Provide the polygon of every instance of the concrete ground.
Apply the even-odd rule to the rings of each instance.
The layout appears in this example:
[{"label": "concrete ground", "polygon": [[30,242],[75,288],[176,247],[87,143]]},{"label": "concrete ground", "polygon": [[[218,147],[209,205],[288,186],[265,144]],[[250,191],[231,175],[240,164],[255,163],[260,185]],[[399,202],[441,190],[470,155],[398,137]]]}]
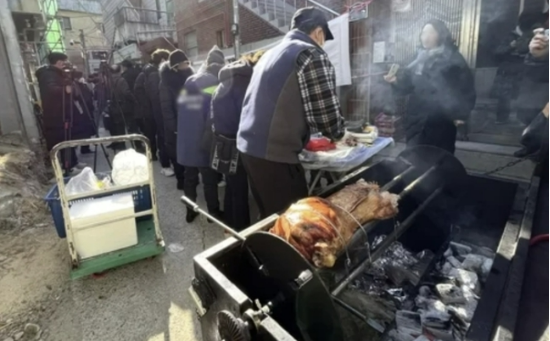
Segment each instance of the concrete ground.
[{"label": "concrete ground", "polygon": [[[43,341],[94,341],[98,340],[141,341],[189,341],[201,339],[194,306],[187,292],[193,274],[192,257],[206,248],[222,240],[224,236],[221,229],[206,222],[201,216],[192,224],[185,223],[185,209],[179,198],[183,193],[177,190],[175,178],[167,178],[159,174],[160,166],[156,162],[154,175],[162,230],[167,247],[165,254],[154,259],[141,261],[108,272],[102,277],[70,281],[67,246],[65,240],[58,239],[51,224],[21,232],[0,232],[0,264],[0,340],[16,340],[23,331],[26,323],[37,323],[41,328]],[[201,189],[199,195],[199,204],[205,208]],[[84,160],[91,164],[91,156]],[[177,250],[181,244],[184,250]]]}]

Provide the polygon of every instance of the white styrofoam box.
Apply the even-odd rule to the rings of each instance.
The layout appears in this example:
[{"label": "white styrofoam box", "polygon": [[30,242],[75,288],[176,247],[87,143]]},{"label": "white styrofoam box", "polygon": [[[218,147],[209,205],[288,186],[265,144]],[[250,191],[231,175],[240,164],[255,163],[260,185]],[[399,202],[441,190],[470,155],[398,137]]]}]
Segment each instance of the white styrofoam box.
[{"label": "white styrofoam box", "polygon": [[75,247],[77,252],[81,258],[89,258],[98,255],[114,251],[131,246],[136,245],[138,241],[135,217],[123,219],[120,218],[134,214],[134,201],[131,193],[124,193],[98,199],[74,203],[69,211],[73,230]]}]

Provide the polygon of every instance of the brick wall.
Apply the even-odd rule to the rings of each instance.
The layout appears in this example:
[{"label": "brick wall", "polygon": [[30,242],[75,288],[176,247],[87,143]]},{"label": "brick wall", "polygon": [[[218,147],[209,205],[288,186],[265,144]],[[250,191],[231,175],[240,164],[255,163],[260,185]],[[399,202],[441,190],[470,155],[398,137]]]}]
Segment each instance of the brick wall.
[{"label": "brick wall", "polygon": [[[233,36],[231,33],[231,26],[233,13],[231,0],[204,0],[200,2],[197,0],[174,0],[177,35],[180,48],[185,49],[185,34],[195,31],[197,32],[198,54],[201,55],[208,52],[212,46],[217,43],[217,31],[224,30],[226,47],[233,47]],[[282,35],[279,31],[249,10],[241,5],[239,12],[241,27],[241,41],[243,44],[270,38]]]},{"label": "brick wall", "polygon": [[231,21],[230,13],[230,8],[231,2],[222,0],[203,0],[200,2],[197,0],[174,0],[175,16],[178,41],[180,48],[185,51],[185,35],[196,30],[199,55],[208,52],[211,47],[216,43],[216,32],[224,29],[226,41],[228,41]]},{"label": "brick wall", "polygon": [[[347,5],[356,1],[348,0],[317,0],[315,1],[339,13],[345,13],[346,9],[346,5]],[[306,0],[285,0],[287,3],[296,8],[300,8],[310,6],[314,6]]]},{"label": "brick wall", "polygon": [[[217,41],[217,31],[224,30],[226,47],[233,47],[233,37],[231,33],[231,27],[233,12],[231,0],[180,0],[174,0],[176,26],[178,37],[178,41],[180,48],[185,50],[185,34],[195,31],[197,32],[198,52],[199,55],[206,54]],[[244,6],[239,6],[239,11],[241,35],[241,42],[245,44],[282,35],[280,31],[268,23]],[[340,13],[345,11],[345,4],[348,0],[317,0],[321,3]],[[290,4],[295,5],[299,8],[304,6],[307,0],[285,0]]]},{"label": "brick wall", "polygon": [[247,8],[240,5],[239,17],[241,28],[241,43],[245,44],[253,42],[276,37],[282,35],[282,32],[275,28],[271,25],[267,23],[261,18]]}]

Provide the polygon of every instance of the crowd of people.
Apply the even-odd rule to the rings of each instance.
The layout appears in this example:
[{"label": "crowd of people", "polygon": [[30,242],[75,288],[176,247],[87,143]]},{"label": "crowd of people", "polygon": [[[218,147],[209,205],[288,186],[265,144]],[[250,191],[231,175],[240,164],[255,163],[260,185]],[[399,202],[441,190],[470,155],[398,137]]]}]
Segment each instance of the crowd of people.
[{"label": "crowd of people", "polygon": [[[293,202],[308,195],[306,176],[298,157],[313,132],[318,132],[335,141],[347,137],[336,87],[335,70],[323,48],[326,41],[334,39],[325,16],[320,10],[310,7],[298,10],[293,17],[291,29],[276,47],[243,56],[234,62],[227,65],[222,51],[215,47],[209,52],[202,67],[195,72],[183,50],[155,50],[144,68],[138,68],[128,61],[110,68],[110,74],[93,77],[97,113],[107,110],[109,119],[105,124],[113,136],[128,133],[142,133],[150,140],[154,160],[159,160],[164,176],[175,176],[179,190],[192,200],[197,200],[197,188],[202,181],[208,212],[238,230],[250,226],[249,189],[263,218],[283,210]],[[416,58],[410,65],[384,77],[395,93],[409,96],[405,125],[407,146],[432,145],[454,154],[458,124],[467,120],[477,100],[473,75],[444,22],[430,19],[420,33],[420,48]],[[49,149],[63,140],[88,137],[96,132],[89,129],[78,129],[77,116],[85,125],[94,119],[94,108],[89,90],[78,78],[82,74],[72,73],[68,78],[64,71],[67,56],[52,52],[48,65],[37,71],[45,119],[44,132]],[[509,54],[498,77],[518,74],[509,64],[522,62],[522,72],[533,81],[546,84],[546,95],[541,103],[529,103],[539,112],[548,101],[548,37],[544,30],[525,24],[523,18],[520,22],[521,31],[536,30],[526,43],[515,38],[499,55]],[[508,118],[510,92],[517,92],[516,83],[493,90],[499,101],[498,121],[504,121]],[[218,184],[223,176],[227,184],[222,212],[218,192]],[[69,158],[64,159],[67,168],[80,167],[73,150]],[[188,207],[186,221],[193,222],[197,214]],[[72,131],[67,131],[68,112],[71,116]],[[113,145],[113,149],[124,149],[124,145]],[[538,72],[545,67],[546,73]]]}]

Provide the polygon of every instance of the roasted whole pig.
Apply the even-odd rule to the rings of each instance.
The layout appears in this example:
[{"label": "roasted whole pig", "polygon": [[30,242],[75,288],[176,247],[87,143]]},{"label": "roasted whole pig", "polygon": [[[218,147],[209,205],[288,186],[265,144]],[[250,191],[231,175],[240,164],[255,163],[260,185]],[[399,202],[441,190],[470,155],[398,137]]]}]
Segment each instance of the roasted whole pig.
[{"label": "roasted whole pig", "polygon": [[283,214],[277,220],[270,232],[279,236],[295,247],[303,256],[317,267],[322,268],[329,268],[333,266],[339,253],[343,250],[359,227],[371,221],[388,219],[394,217],[398,212],[397,206],[398,196],[387,192],[381,192],[378,185],[361,180],[354,184],[349,185],[326,199],[311,197],[303,199],[294,204]]}]

